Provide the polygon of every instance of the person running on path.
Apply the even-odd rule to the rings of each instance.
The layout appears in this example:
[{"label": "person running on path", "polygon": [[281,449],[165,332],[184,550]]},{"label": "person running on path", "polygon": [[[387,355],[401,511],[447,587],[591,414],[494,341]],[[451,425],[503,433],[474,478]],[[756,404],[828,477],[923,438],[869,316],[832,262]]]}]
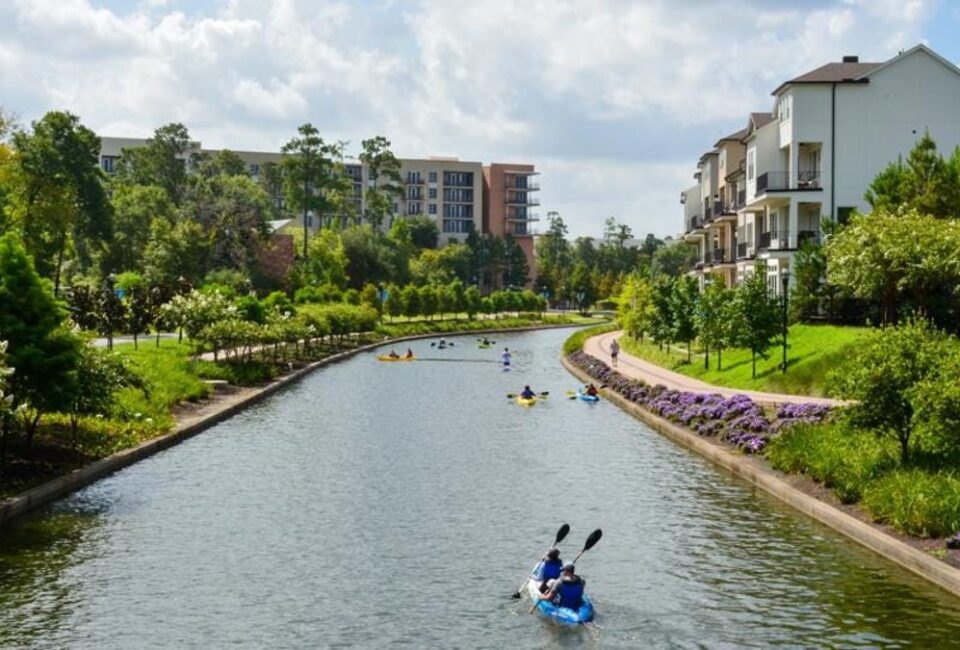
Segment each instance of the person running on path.
[{"label": "person running on path", "polygon": [[611,363],[612,367],[617,367],[618,353],[619,355],[620,347],[618,341],[615,339],[611,342],[609,350],[611,358]]},{"label": "person running on path", "polygon": [[508,348],[505,348],[502,356],[502,360],[504,368],[510,367],[512,358],[512,356]]}]

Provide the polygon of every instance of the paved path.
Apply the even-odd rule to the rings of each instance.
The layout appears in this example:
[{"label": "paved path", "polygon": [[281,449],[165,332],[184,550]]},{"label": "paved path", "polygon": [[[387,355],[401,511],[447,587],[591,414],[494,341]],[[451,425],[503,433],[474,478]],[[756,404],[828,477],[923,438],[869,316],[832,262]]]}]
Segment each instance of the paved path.
[{"label": "paved path", "polygon": [[[810,403],[827,404],[832,406],[843,405],[842,401],[826,398],[773,393],[745,390],[741,390],[713,385],[664,368],[629,354],[621,349],[616,369],[619,373],[628,377],[641,380],[653,385],[661,384],[671,389],[700,393],[720,394],[726,396],[745,394],[756,402],[766,405],[776,405],[786,403]],[[609,348],[611,341],[622,336],[623,331],[615,331],[588,338],[584,345],[584,352],[612,366]]]}]

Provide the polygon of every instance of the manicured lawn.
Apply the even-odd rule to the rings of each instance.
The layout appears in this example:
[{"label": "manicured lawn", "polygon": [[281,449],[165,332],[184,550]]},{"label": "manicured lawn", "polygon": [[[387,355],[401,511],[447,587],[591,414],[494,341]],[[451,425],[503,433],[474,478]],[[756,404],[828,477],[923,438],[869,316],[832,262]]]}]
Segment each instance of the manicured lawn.
[{"label": "manicured lawn", "polygon": [[779,369],[783,353],[779,346],[769,349],[767,359],[757,358],[757,377],[752,379],[750,351],[741,349],[727,349],[722,352],[722,370],[717,370],[717,355],[711,352],[709,369],[705,369],[702,351],[695,347],[691,363],[687,363],[686,346],[672,346],[669,352],[648,339],[643,344],[627,336],[621,337],[621,345],[625,351],[672,370],[716,385],[753,390],[820,396],[826,395],[825,380],[827,373],[838,366],[845,359],[847,352],[869,328],[826,325],[812,325],[796,324],[790,327],[788,339],[788,369],[786,375]]}]

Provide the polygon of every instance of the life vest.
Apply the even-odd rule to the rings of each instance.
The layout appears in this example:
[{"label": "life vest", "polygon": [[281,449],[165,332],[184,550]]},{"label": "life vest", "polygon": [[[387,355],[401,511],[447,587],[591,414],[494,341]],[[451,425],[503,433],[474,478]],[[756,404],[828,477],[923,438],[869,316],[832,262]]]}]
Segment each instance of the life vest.
[{"label": "life vest", "polygon": [[575,580],[561,580],[559,587],[557,606],[572,609],[577,609],[581,606],[584,590],[584,582],[580,579],[575,577]]},{"label": "life vest", "polygon": [[540,577],[543,581],[559,578],[562,572],[563,562],[559,559],[545,559],[541,565]]}]

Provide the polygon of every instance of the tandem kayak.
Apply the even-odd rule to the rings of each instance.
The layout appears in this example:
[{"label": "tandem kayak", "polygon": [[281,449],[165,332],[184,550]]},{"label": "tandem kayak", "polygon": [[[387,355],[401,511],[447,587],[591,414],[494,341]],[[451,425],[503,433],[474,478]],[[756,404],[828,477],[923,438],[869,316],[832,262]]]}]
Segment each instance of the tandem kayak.
[{"label": "tandem kayak", "polygon": [[409,361],[415,360],[415,356],[409,356],[392,357],[388,355],[378,355],[377,358],[380,361],[386,362]]},{"label": "tandem kayak", "polygon": [[588,402],[598,402],[600,399],[599,395],[591,395],[587,394],[580,389],[579,388],[576,392],[578,398],[583,401]]},{"label": "tandem kayak", "polygon": [[537,600],[541,594],[539,589],[541,582],[538,571],[539,564],[535,568],[526,586],[527,595],[537,603],[536,608],[539,614],[564,624],[571,625],[578,625],[592,621],[594,617],[594,607],[588,595],[584,594],[579,609],[573,609],[559,606],[547,600]]},{"label": "tandem kayak", "polygon": [[529,407],[534,405],[538,401],[536,396],[528,398],[524,398],[518,395],[515,402],[519,405]]},{"label": "tandem kayak", "polygon": [[487,344],[479,343],[478,346],[479,349],[488,349],[492,347],[492,344]]}]

